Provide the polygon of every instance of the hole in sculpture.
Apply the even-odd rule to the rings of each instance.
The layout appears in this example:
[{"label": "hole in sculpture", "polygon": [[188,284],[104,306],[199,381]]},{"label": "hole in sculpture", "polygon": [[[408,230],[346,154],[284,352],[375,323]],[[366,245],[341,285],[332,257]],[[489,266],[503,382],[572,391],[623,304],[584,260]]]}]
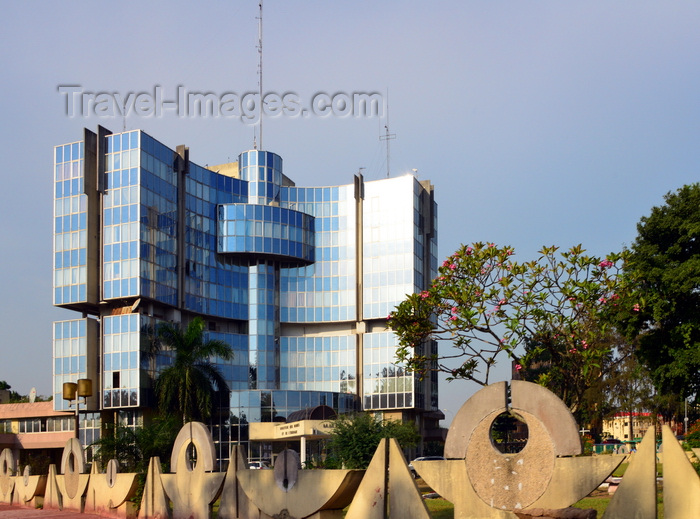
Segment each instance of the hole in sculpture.
[{"label": "hole in sculpture", "polygon": [[75,453],[71,452],[69,453],[67,467],[69,473],[73,473],[77,470],[75,470],[76,460]]},{"label": "hole in sculpture", "polygon": [[519,453],[525,448],[528,438],[528,428],[526,423],[514,414],[504,412],[496,417],[492,423],[490,429],[490,436],[492,444],[503,454]]},{"label": "hole in sculpture", "polygon": [[6,459],[3,459],[2,466],[2,470],[0,473],[1,474],[5,475],[9,474],[9,472],[8,463]]},{"label": "hole in sculpture", "polygon": [[194,443],[190,442],[186,450],[186,463],[188,471],[193,471],[196,466],[197,462],[197,451],[196,447]]}]

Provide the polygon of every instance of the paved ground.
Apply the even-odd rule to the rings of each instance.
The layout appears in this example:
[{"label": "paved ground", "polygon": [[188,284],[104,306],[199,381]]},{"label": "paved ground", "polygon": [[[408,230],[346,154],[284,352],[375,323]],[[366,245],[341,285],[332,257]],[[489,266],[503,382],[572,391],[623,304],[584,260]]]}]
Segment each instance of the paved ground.
[{"label": "paved ground", "polygon": [[82,514],[72,511],[47,510],[20,508],[5,504],[0,504],[0,519],[79,519],[97,519],[103,516],[91,514]]}]

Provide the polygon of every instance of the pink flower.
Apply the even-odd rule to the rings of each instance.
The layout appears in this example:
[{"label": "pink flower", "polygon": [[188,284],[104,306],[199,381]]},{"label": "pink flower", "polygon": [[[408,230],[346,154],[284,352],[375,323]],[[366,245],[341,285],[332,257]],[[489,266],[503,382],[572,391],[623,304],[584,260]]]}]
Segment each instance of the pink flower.
[{"label": "pink flower", "polygon": [[458,309],[456,308],[458,307],[452,307],[451,309],[451,313],[454,314],[456,314]]},{"label": "pink flower", "polygon": [[453,263],[449,265],[449,267],[451,270],[455,270],[456,269],[456,265]]},{"label": "pink flower", "polygon": [[389,320],[393,319],[392,318],[392,315],[390,314],[389,314],[386,319]]},{"label": "pink flower", "polygon": [[442,266],[445,267],[446,267],[450,264],[450,260],[448,259],[447,259],[443,262]]},{"label": "pink flower", "polygon": [[424,299],[428,298],[429,296],[429,292],[427,291],[422,291],[421,294],[421,298]]},{"label": "pink flower", "polygon": [[513,253],[515,252],[511,249],[507,249],[506,252],[508,256],[515,254]]},{"label": "pink flower", "polygon": [[608,268],[613,266],[615,264],[611,261],[606,259],[600,262],[599,265],[600,268]]},{"label": "pink flower", "polygon": [[449,318],[451,321],[455,321],[459,318],[455,315],[454,315]]},{"label": "pink flower", "polygon": [[640,310],[640,305],[637,303],[636,302],[633,306],[632,310],[636,312],[639,312]]},{"label": "pink flower", "polygon": [[473,251],[472,247],[470,245],[468,248],[467,246],[466,253],[467,255],[471,255]]},{"label": "pink flower", "polygon": [[607,299],[604,297],[600,297],[598,301],[604,304],[607,303]]},{"label": "pink flower", "polygon": [[577,353],[577,349],[575,348],[573,348],[568,351],[571,353]]},{"label": "pink flower", "polygon": [[584,340],[582,340],[582,345],[584,350],[587,350],[588,346],[587,342]]},{"label": "pink flower", "polygon": [[516,371],[518,371],[522,370],[522,365],[520,364],[516,364],[515,367]]}]

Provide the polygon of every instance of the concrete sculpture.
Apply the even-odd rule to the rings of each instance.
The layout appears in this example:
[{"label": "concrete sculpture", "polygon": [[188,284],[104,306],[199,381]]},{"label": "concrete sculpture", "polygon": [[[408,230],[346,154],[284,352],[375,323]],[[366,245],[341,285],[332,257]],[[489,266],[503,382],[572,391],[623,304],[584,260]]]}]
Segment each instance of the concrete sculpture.
[{"label": "concrete sculpture", "polygon": [[[582,457],[577,426],[562,401],[542,387],[522,381],[492,384],[479,391],[462,406],[451,426],[445,446],[446,461],[414,462],[414,467],[434,490],[454,504],[454,519],[510,519],[539,516],[544,511],[584,517],[585,511],[562,510],[593,491],[626,456],[621,455]],[[345,519],[426,519],[430,517],[396,439],[382,440],[367,470],[301,470],[298,453],[288,449],[277,455],[274,470],[249,470],[242,447],[234,446],[227,473],[215,472],[214,446],[207,428],[201,423],[187,423],[178,434],[171,456],[172,474],[161,474],[159,458],[151,458],[139,514],[140,519],[209,519],[212,503],[220,496],[219,519],[340,519],[345,506],[349,505]],[[135,486],[136,474],[119,474],[115,459],[109,462],[106,474],[84,473],[83,449],[75,438],[65,444],[60,475],[52,464],[48,476],[31,476],[27,467],[22,476],[13,476],[15,461],[9,448],[0,453],[0,502],[28,506],[42,493],[44,509],[59,508],[104,513],[130,519],[134,515],[127,500]],[[605,514],[603,519],[653,519],[656,515],[656,459],[654,430],[647,432]],[[669,519],[695,519],[700,516],[700,480],[670,429],[664,425],[664,518]],[[491,426],[501,413],[513,414],[527,425],[529,438],[519,453],[503,454],[497,450],[491,437]]]},{"label": "concrete sculpture", "polygon": [[429,519],[430,515],[409,470],[405,459],[397,441],[393,438],[381,440],[354,499],[347,512],[346,519],[385,519],[389,517],[405,519]]},{"label": "concrete sculpture", "polygon": [[240,486],[251,503],[262,512],[261,517],[300,519],[308,518],[321,519],[342,518],[342,509],[350,503],[362,478],[364,471],[352,470],[299,470],[299,457],[295,451],[284,451],[276,457],[274,470],[252,470],[248,469],[238,470],[237,475]]},{"label": "concrete sculpture", "polygon": [[137,485],[137,473],[119,473],[117,460],[113,459],[108,462],[106,473],[101,475],[97,469],[97,465],[93,464],[87,491],[85,503],[85,511],[111,515],[126,519],[136,518],[136,508],[128,499],[133,495]]},{"label": "concrete sculpture", "polygon": [[700,515],[700,478],[693,468],[685,453],[675,437],[674,432],[665,424],[662,429],[662,439],[664,450],[663,485],[664,519],[697,519]]},{"label": "concrete sculpture", "polygon": [[[623,456],[574,458],[581,450],[576,424],[569,410],[553,393],[538,385],[522,381],[512,381],[510,389],[510,399],[507,383],[501,382],[483,388],[464,404],[457,414],[449,431],[445,447],[446,461],[415,462],[414,466],[432,488],[455,505],[455,518],[515,518],[513,511],[531,508],[565,508],[590,493],[622,462]],[[494,447],[490,435],[491,426],[496,418],[503,413],[513,414],[528,425],[529,436],[523,451],[513,454],[503,454]]]},{"label": "concrete sculpture", "polygon": [[[174,519],[206,519],[210,517],[210,508],[219,495],[225,474],[212,472],[215,464],[215,453],[214,446],[210,433],[204,424],[197,422],[191,422],[184,425],[177,437],[173,449],[171,459],[171,470],[175,470],[173,474],[161,474],[160,479],[166,494],[172,503]],[[157,485],[156,481],[151,485]]]},{"label": "concrete sculpture", "polygon": [[43,502],[43,509],[61,509],[61,494],[57,479],[57,470],[55,464],[51,464],[49,468]]},{"label": "concrete sculpture", "polygon": [[13,472],[14,468],[14,457],[11,450],[9,448],[5,448],[0,454],[0,503],[12,503],[13,492],[15,484],[15,480]]},{"label": "concrete sculpture", "polygon": [[139,519],[164,519],[170,517],[168,502],[161,480],[161,463],[159,457],[154,457],[150,459],[140,510],[138,515]]},{"label": "concrete sculpture", "polygon": [[259,519],[261,512],[251,501],[244,492],[239,482],[238,475],[244,470],[248,470],[248,466],[244,449],[237,445],[232,448],[229,465],[226,475],[219,508],[219,517],[223,519]]},{"label": "concrete sculpture", "polygon": [[36,508],[36,498],[44,495],[46,486],[47,475],[31,475],[29,465],[24,467],[23,475],[15,477],[15,486],[14,490],[13,503],[23,507]]},{"label": "concrete sculpture", "polygon": [[61,475],[55,476],[55,481],[58,486],[60,494],[60,509],[69,509],[83,512],[84,508],[84,502],[83,498],[91,475],[85,473],[85,464],[83,448],[77,438],[72,438],[66,442],[63,453],[61,464]]},{"label": "concrete sculpture", "polygon": [[619,486],[613,495],[604,514],[602,519],[652,519],[656,517],[656,451],[655,432],[653,428],[649,428],[632,459]]}]

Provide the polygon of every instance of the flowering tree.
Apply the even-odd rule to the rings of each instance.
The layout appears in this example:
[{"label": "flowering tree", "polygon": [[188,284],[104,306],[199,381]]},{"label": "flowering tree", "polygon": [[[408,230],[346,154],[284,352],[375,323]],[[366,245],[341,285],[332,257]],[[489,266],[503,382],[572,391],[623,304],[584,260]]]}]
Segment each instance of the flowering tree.
[{"label": "flowering tree", "polygon": [[[578,383],[583,386],[600,377],[603,362],[610,354],[610,342],[599,340],[605,328],[610,309],[620,304],[620,254],[611,254],[603,259],[587,255],[580,245],[562,253],[555,247],[543,247],[537,260],[521,263],[514,260],[514,250],[510,247],[499,247],[494,244],[475,243],[469,246],[463,246],[444,261],[429,289],[409,296],[388,317],[388,325],[398,336],[400,345],[397,356],[411,370],[421,373],[434,369],[448,374],[448,380],[459,378],[487,385],[498,355],[507,357],[515,363],[515,369],[525,375],[529,364],[542,363],[545,348],[556,346],[557,355],[548,360],[547,369],[534,380],[547,386],[547,378],[553,369],[565,370],[576,369]],[[448,343],[453,347],[439,349],[437,354],[424,354],[420,345],[429,340]],[[525,344],[529,342],[528,354],[523,356]]]}]

